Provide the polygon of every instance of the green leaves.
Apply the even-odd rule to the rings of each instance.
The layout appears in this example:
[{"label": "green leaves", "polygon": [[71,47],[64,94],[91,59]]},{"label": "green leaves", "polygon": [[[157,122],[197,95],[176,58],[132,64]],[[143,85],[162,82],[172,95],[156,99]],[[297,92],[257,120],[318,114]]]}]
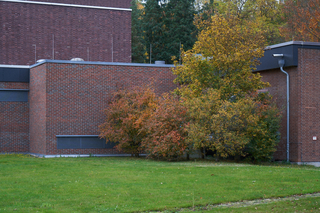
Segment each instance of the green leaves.
[{"label": "green leaves", "polygon": [[[177,76],[176,82],[183,85],[175,91],[182,96],[183,103],[188,110],[189,122],[186,128],[188,133],[187,142],[193,145],[193,149],[208,149],[214,151],[218,157],[245,156],[249,154],[253,160],[270,158],[279,139],[276,129],[279,128],[280,117],[277,108],[271,104],[269,95],[262,96],[257,94],[258,90],[269,86],[269,84],[261,81],[261,75],[252,73],[253,68],[258,64],[257,59],[263,55],[263,49],[265,40],[261,31],[257,31],[254,26],[250,27],[244,26],[239,18],[232,16],[227,18],[218,14],[211,17],[210,21],[206,20],[198,25],[203,29],[198,36],[198,40],[192,49],[181,54],[183,65],[174,67],[173,71]],[[269,127],[274,124],[274,128]],[[273,116],[264,116],[269,114]]]},{"label": "green leaves", "polygon": [[150,50],[151,52],[151,61],[162,60],[167,62],[165,63],[172,63],[172,57],[178,58],[182,44],[186,50],[192,48],[196,38],[196,29],[193,23],[195,11],[194,4],[194,0],[170,0],[168,4],[159,6],[158,2],[157,0],[147,1],[141,13],[140,25],[135,27],[141,27],[141,33],[143,36],[146,53],[146,57],[147,61],[150,61]]}]

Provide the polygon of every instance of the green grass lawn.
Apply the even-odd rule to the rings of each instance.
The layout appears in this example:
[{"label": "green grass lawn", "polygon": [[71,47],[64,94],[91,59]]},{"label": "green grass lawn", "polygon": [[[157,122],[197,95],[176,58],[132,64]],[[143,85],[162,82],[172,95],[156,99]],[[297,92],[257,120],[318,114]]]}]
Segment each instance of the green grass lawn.
[{"label": "green grass lawn", "polygon": [[239,213],[246,212],[244,213],[253,212],[271,212],[282,213],[303,212],[307,213],[312,212],[320,212],[320,197],[316,197],[314,198],[305,198],[299,199],[299,198],[289,201],[282,201],[274,202],[266,204],[255,205],[242,207],[225,207],[215,208],[208,210],[194,210],[196,211],[191,210],[181,211],[184,213],[188,212],[199,213],[203,212],[208,213],[218,212],[225,213]]},{"label": "green grass lawn", "polygon": [[46,159],[12,155],[0,155],[0,212],[125,212],[161,210],[198,206],[235,201],[287,196],[295,194],[302,194],[320,192],[320,168],[301,166],[280,165],[276,164],[265,166],[229,163],[219,163],[207,161],[171,162],[160,162],[143,159],[125,158],[62,158]]}]

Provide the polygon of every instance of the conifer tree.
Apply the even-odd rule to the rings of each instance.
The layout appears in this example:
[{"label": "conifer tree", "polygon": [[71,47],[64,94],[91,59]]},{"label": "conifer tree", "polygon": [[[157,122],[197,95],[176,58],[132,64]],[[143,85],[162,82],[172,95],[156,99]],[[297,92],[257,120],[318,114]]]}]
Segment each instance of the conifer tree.
[{"label": "conifer tree", "polygon": [[[157,0],[149,0],[145,5],[144,12],[142,18],[142,28],[144,36],[144,40],[148,55],[147,57],[149,61],[150,60],[153,62],[156,60],[166,60],[160,55],[162,54],[162,50],[164,49],[162,40],[163,34],[163,8],[159,6],[159,1]],[[151,56],[151,60],[150,58],[150,54]],[[150,53],[151,50],[151,54]]]},{"label": "conifer tree", "polygon": [[143,37],[141,22],[141,17],[143,10],[139,9],[138,6],[143,6],[137,1],[139,0],[133,0],[131,3],[132,14],[131,19],[132,30],[131,31],[131,35],[132,41],[131,39],[132,45],[132,62],[137,63],[144,63],[145,61],[145,51],[146,53]]},{"label": "conifer tree", "polygon": [[193,23],[195,14],[196,12],[194,8],[194,0],[171,0],[166,4],[161,4],[161,2],[157,0],[148,0],[145,6],[142,23],[144,34],[145,44],[149,58],[151,50],[151,61],[162,60],[166,61],[166,63],[172,63],[172,56],[178,57],[180,53],[180,47],[183,46],[187,50],[193,47],[196,37],[196,29]]}]

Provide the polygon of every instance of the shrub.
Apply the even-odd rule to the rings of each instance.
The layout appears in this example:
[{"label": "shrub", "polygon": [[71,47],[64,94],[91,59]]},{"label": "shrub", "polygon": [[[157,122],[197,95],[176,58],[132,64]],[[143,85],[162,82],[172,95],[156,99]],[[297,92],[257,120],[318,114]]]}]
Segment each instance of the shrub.
[{"label": "shrub", "polygon": [[104,123],[99,126],[100,132],[100,137],[104,138],[108,141],[113,141],[119,143],[115,146],[119,151],[123,151],[131,153],[133,157],[133,155],[138,156],[141,151],[141,144],[142,140],[146,137],[147,133],[144,127],[146,121],[150,116],[152,112],[156,107],[157,103],[157,99],[153,89],[149,86],[143,86],[117,91],[114,95],[113,100],[105,111],[106,118]]},{"label": "shrub", "polygon": [[156,109],[151,115],[146,123],[145,127],[148,134],[146,138],[145,137],[142,143],[142,146],[149,155],[149,157],[161,159],[171,160],[176,159],[185,153],[190,153],[190,148],[186,140],[187,135],[185,127],[186,123],[186,115],[187,111],[186,107],[181,104],[177,96],[170,94],[165,94],[158,100],[158,105]]}]

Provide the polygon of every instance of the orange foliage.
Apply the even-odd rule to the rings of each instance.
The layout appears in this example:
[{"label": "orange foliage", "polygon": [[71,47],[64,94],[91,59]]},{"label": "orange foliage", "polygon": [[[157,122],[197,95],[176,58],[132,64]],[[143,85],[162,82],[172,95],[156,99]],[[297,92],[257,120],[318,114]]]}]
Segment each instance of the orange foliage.
[{"label": "orange foliage", "polygon": [[108,141],[118,142],[116,148],[120,151],[124,151],[138,156],[141,151],[141,142],[146,136],[147,132],[142,129],[150,115],[155,108],[157,104],[157,99],[153,89],[147,85],[142,87],[136,87],[126,90],[121,90],[115,93],[113,100],[105,111],[106,118],[104,123],[99,126],[100,132],[100,137],[104,138]]},{"label": "orange foliage", "polygon": [[150,157],[163,159],[167,159],[171,160],[177,158],[185,153],[189,153],[189,147],[186,142],[186,138],[187,134],[185,128],[187,115],[187,109],[180,102],[178,98],[173,95],[169,94],[164,94],[159,100],[157,108],[153,114],[150,117],[145,127],[149,133],[147,137],[143,140],[142,145]]},{"label": "orange foliage", "polygon": [[287,39],[292,40],[300,40],[305,41],[320,42],[320,24],[319,26],[320,18],[320,0],[310,0],[306,1],[302,0],[286,0],[283,8],[283,12],[286,16],[287,20],[287,25],[280,29],[281,34]]}]

